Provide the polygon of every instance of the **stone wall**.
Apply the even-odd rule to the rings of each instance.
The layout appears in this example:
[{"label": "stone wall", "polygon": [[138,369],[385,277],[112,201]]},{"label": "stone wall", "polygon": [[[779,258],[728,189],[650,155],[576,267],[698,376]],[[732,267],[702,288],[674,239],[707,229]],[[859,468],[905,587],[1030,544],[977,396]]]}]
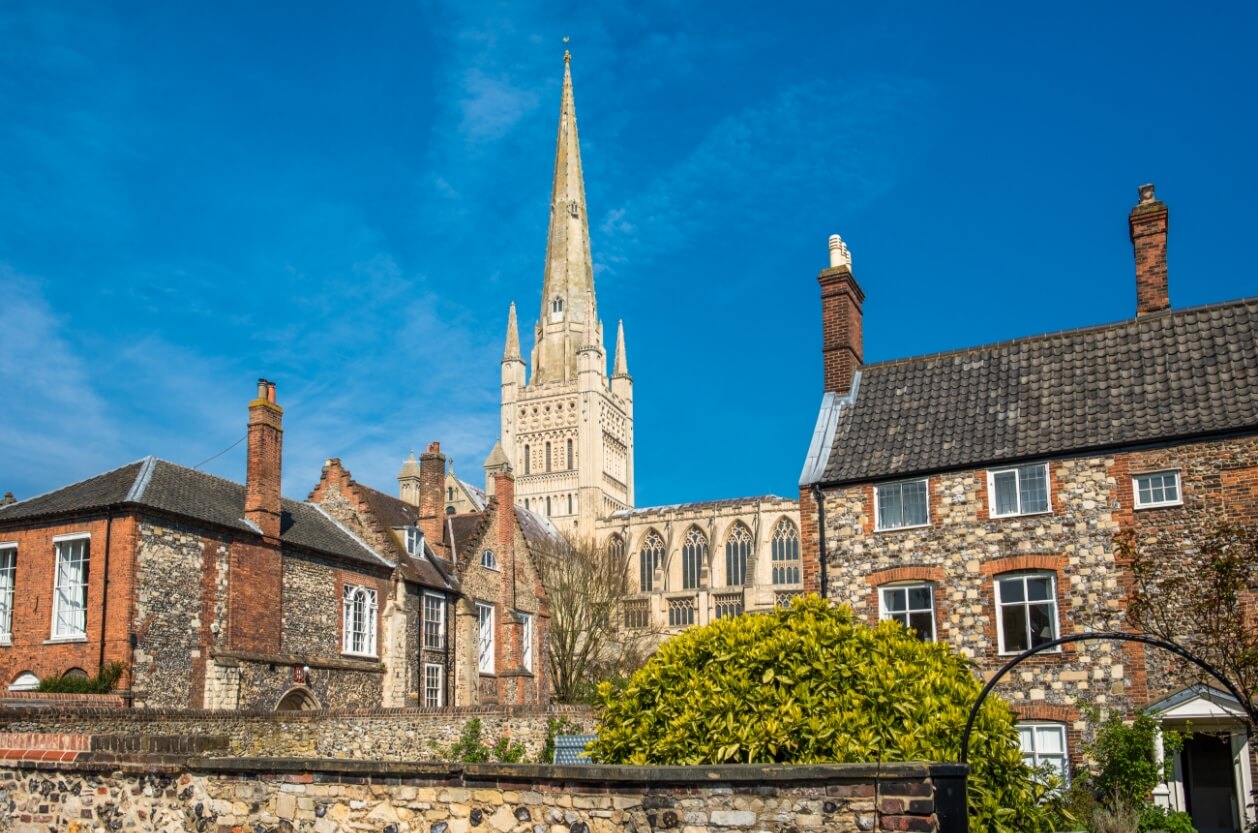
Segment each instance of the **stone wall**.
[{"label": "stone wall", "polygon": [[936,790],[956,790],[959,766],[919,764],[707,767],[543,767],[528,765],[400,765],[366,761],[338,764],[314,761],[193,760],[188,767],[148,765],[138,756],[133,764],[94,763],[89,752],[77,761],[54,764],[30,761],[11,762],[0,773],[1,831],[17,833],[111,829],[146,831],[311,831],[318,833],[355,829],[402,833],[603,833],[656,830],[785,833],[814,830],[873,831],[947,831],[936,812]]},{"label": "stone wall", "polygon": [[489,709],[485,708],[380,710],[357,712],[291,712],[262,714],[182,711],[81,711],[38,708],[0,710],[0,734],[25,733],[58,733],[80,735],[117,735],[225,738],[227,755],[258,757],[368,758],[394,761],[439,760],[438,747],[447,747],[457,740],[468,720],[475,718],[482,722],[482,738],[491,745],[503,735],[524,746],[529,759],[536,760],[546,741],[549,721],[563,719],[583,732],[592,731],[595,723],[592,710],[561,706],[543,708]]}]

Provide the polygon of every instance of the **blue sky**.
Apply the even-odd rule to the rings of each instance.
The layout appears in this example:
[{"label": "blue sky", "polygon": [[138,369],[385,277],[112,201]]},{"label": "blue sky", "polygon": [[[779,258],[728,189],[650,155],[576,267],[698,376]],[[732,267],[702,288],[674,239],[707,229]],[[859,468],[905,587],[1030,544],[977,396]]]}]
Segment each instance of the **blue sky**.
[{"label": "blue sky", "polygon": [[[1251,254],[1258,220],[1255,4],[1111,3],[506,3],[6,3],[0,4],[0,489],[28,497],[148,454],[195,466],[241,438],[256,377],[275,379],[285,412],[285,493],[304,497],[326,457],[339,456],[361,481],[389,490],[404,455],[436,438],[473,483],[498,431],[498,368],[509,301],[519,303],[525,340],[538,311],[564,43],[570,35],[600,309],[610,334],[623,317],[635,389],[638,505],[795,490],[821,393],[818,285],[829,233],[845,236],[864,293],[867,362],[1120,319],[1134,314],[1134,282],[1125,215],[1147,180],[1171,206],[1171,302],[1180,307],[1258,294]],[[208,463],[210,472],[243,480],[244,444]]]}]

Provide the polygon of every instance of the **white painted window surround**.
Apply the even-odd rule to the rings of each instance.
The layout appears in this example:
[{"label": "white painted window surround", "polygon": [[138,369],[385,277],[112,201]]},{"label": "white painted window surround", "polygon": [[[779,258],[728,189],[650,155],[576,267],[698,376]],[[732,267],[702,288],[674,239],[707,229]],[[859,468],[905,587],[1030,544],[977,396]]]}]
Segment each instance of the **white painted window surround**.
[{"label": "white painted window surround", "polygon": [[377,607],[377,595],[375,590],[362,586],[346,584],[343,590],[343,653],[360,656],[376,657]]},{"label": "white painted window surround", "polygon": [[55,578],[52,623],[52,640],[74,640],[86,638],[86,617],[90,546],[90,533],[80,533],[53,537],[56,554],[56,574]]},{"label": "white painted window surround", "polygon": [[1165,471],[1137,474],[1132,476],[1134,503],[1136,509],[1183,505],[1179,470]]},{"label": "white painted window surround", "polygon": [[1046,513],[1051,511],[1051,497],[1047,462],[1028,465],[988,470],[989,515],[994,518]]}]

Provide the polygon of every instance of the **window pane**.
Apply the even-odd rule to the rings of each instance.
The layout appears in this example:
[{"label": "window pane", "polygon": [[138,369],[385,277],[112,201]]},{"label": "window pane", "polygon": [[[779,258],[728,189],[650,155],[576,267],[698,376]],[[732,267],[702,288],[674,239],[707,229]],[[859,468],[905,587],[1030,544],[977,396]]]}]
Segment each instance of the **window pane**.
[{"label": "window pane", "polygon": [[931,609],[931,589],[927,586],[916,586],[908,589],[909,605],[910,609],[918,610]]},{"label": "window pane", "polygon": [[1164,500],[1168,502],[1174,502],[1179,500],[1177,476],[1174,474],[1169,474],[1165,476],[1164,489]]},{"label": "window pane", "polygon": [[1021,605],[1003,606],[1001,612],[1004,639],[1003,650],[1007,652],[1022,651],[1028,649],[1027,626],[1025,608]]},{"label": "window pane", "polygon": [[1050,726],[1038,726],[1036,730],[1037,751],[1042,754],[1059,754],[1064,752],[1064,733],[1060,727]]},{"label": "window pane", "polygon": [[901,488],[900,483],[888,486],[878,487],[877,491],[879,502],[879,527],[885,529],[898,527],[903,525],[901,500]]},{"label": "window pane", "polygon": [[904,517],[903,522],[906,526],[927,524],[928,518],[927,483],[923,479],[903,484],[903,507]]},{"label": "window pane", "polygon": [[1053,612],[1053,605],[1049,603],[1029,604],[1028,608],[1033,646],[1037,646],[1051,641],[1056,638],[1056,629]]},{"label": "window pane", "polygon": [[1016,578],[1004,579],[999,581],[999,597],[1002,604],[1025,601],[1024,579],[1020,577]]},{"label": "window pane", "polygon": [[1021,513],[1030,513],[1047,511],[1048,507],[1047,485],[1045,473],[1047,469],[1043,464],[1019,469],[1021,492]]},{"label": "window pane", "polygon": [[1027,598],[1032,601],[1043,601],[1051,598],[1051,580],[1046,577],[1028,577],[1026,580],[1027,592]]},{"label": "window pane", "polygon": [[884,598],[884,607],[889,612],[897,612],[906,610],[906,591],[902,588],[889,588],[883,590]]},{"label": "window pane", "polygon": [[933,641],[933,615],[929,612],[914,612],[909,615],[909,627],[913,628],[917,633],[919,637],[925,641]]},{"label": "window pane", "polygon": [[1018,513],[1017,492],[1017,474],[1013,471],[1006,471],[993,474],[993,483],[995,494],[994,504],[996,508],[994,512],[998,515],[1013,514]]}]

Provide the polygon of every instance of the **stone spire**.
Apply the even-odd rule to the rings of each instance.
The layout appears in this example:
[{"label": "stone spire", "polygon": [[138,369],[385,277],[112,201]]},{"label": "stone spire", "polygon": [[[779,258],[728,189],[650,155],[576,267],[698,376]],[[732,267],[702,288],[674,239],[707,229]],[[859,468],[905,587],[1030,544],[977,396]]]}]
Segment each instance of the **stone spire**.
[{"label": "stone spire", "polygon": [[517,360],[521,358],[516,308],[513,301],[510,305],[506,341],[503,358],[504,361]]},{"label": "stone spire", "polygon": [[613,372],[613,376],[628,376],[627,361],[624,334],[623,319],[618,323]]},{"label": "stone spire", "polygon": [[569,53],[564,53],[565,64],[553,182],[540,319],[531,383],[565,382],[576,377],[576,350],[583,344],[589,318],[592,326],[597,320],[591,251]]}]

